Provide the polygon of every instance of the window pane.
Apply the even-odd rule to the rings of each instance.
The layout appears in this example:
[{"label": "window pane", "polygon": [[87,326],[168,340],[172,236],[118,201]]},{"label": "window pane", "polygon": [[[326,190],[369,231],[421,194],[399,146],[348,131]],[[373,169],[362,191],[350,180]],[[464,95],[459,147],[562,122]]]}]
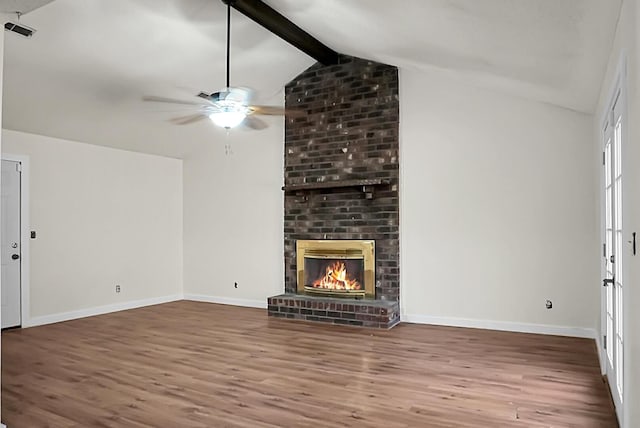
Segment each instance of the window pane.
[{"label": "window pane", "polygon": [[610,186],[611,182],[611,140],[609,139],[605,147],[605,184],[607,187]]},{"label": "window pane", "polygon": [[606,210],[605,208],[606,213],[605,218],[606,216],[606,223],[605,228],[610,229],[613,227],[612,224],[611,208],[612,198],[612,189],[613,188],[609,187],[606,190]]},{"label": "window pane", "polygon": [[[606,346],[608,359],[610,364],[613,364],[613,342],[614,344],[613,335],[613,322],[612,318],[608,314],[607,318],[607,325],[606,327],[607,331]],[[607,287],[610,289],[612,287]]]},{"label": "window pane", "polygon": [[622,232],[617,230],[616,235],[616,242],[615,267],[616,281],[621,283],[622,281]]},{"label": "window pane", "polygon": [[620,117],[616,123],[614,143],[615,147],[614,146],[615,160],[615,176],[622,174],[621,163],[621,122],[622,118]]},{"label": "window pane", "polygon": [[621,189],[622,185],[621,182],[622,180],[620,176],[615,182],[616,183],[615,188],[615,202],[616,224],[616,229],[621,231],[622,227],[622,205],[621,201],[622,195]]},{"label": "window pane", "polygon": [[616,349],[616,361],[617,381],[616,383],[621,397],[622,397],[623,387],[623,363],[624,359],[623,356],[624,352],[623,341],[623,323],[622,319],[623,297],[623,288],[619,286],[616,289],[616,337],[615,343]]}]

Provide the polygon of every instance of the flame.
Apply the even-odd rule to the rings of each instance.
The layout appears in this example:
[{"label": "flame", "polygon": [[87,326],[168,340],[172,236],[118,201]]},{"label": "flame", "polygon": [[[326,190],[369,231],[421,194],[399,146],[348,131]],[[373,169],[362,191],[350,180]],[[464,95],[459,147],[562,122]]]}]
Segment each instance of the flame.
[{"label": "flame", "polygon": [[357,280],[349,278],[347,272],[345,264],[341,261],[337,261],[326,267],[326,271],[324,276],[314,281],[312,285],[315,288],[319,288],[337,290],[361,290],[361,285]]}]

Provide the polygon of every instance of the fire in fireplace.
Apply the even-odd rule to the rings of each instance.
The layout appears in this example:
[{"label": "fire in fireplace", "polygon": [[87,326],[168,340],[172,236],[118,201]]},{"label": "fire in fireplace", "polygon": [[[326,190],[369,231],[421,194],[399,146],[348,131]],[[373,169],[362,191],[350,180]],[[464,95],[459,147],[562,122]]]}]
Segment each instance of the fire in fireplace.
[{"label": "fire in fireplace", "polygon": [[305,286],[310,283],[313,288],[346,291],[351,291],[364,290],[363,271],[363,260],[317,259],[310,257],[306,257],[304,262],[305,264]]},{"label": "fire in fireplace", "polygon": [[375,273],[375,242],[371,240],[298,240],[297,245],[298,293],[328,295],[332,296],[358,298],[375,298],[375,287],[374,283]]}]

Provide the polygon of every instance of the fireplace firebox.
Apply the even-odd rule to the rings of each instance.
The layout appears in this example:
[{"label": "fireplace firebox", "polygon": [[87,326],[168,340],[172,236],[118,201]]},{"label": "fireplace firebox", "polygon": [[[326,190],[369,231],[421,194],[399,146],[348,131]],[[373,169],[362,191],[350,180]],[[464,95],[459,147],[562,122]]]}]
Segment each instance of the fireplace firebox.
[{"label": "fireplace firebox", "polygon": [[298,240],[296,244],[297,262],[297,294],[305,294],[362,299],[362,298],[375,299],[375,241],[371,240]]}]

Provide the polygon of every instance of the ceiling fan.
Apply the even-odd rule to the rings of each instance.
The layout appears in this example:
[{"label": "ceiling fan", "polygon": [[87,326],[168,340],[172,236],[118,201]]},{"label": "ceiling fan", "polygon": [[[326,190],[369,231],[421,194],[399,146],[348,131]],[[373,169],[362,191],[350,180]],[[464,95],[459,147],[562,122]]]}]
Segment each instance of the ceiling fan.
[{"label": "ceiling fan", "polygon": [[169,120],[175,124],[184,125],[194,123],[209,118],[215,125],[228,129],[233,128],[241,124],[251,129],[261,130],[267,127],[267,123],[255,116],[260,115],[283,115],[300,116],[304,112],[293,110],[286,110],[282,107],[258,105],[252,105],[251,100],[253,96],[253,91],[245,87],[231,87],[229,82],[230,44],[230,32],[231,2],[227,2],[226,68],[226,86],[221,91],[212,93],[201,92],[196,95],[201,100],[182,100],[158,96],[142,96],[144,101],[168,103],[198,106],[198,113],[173,118]]}]

